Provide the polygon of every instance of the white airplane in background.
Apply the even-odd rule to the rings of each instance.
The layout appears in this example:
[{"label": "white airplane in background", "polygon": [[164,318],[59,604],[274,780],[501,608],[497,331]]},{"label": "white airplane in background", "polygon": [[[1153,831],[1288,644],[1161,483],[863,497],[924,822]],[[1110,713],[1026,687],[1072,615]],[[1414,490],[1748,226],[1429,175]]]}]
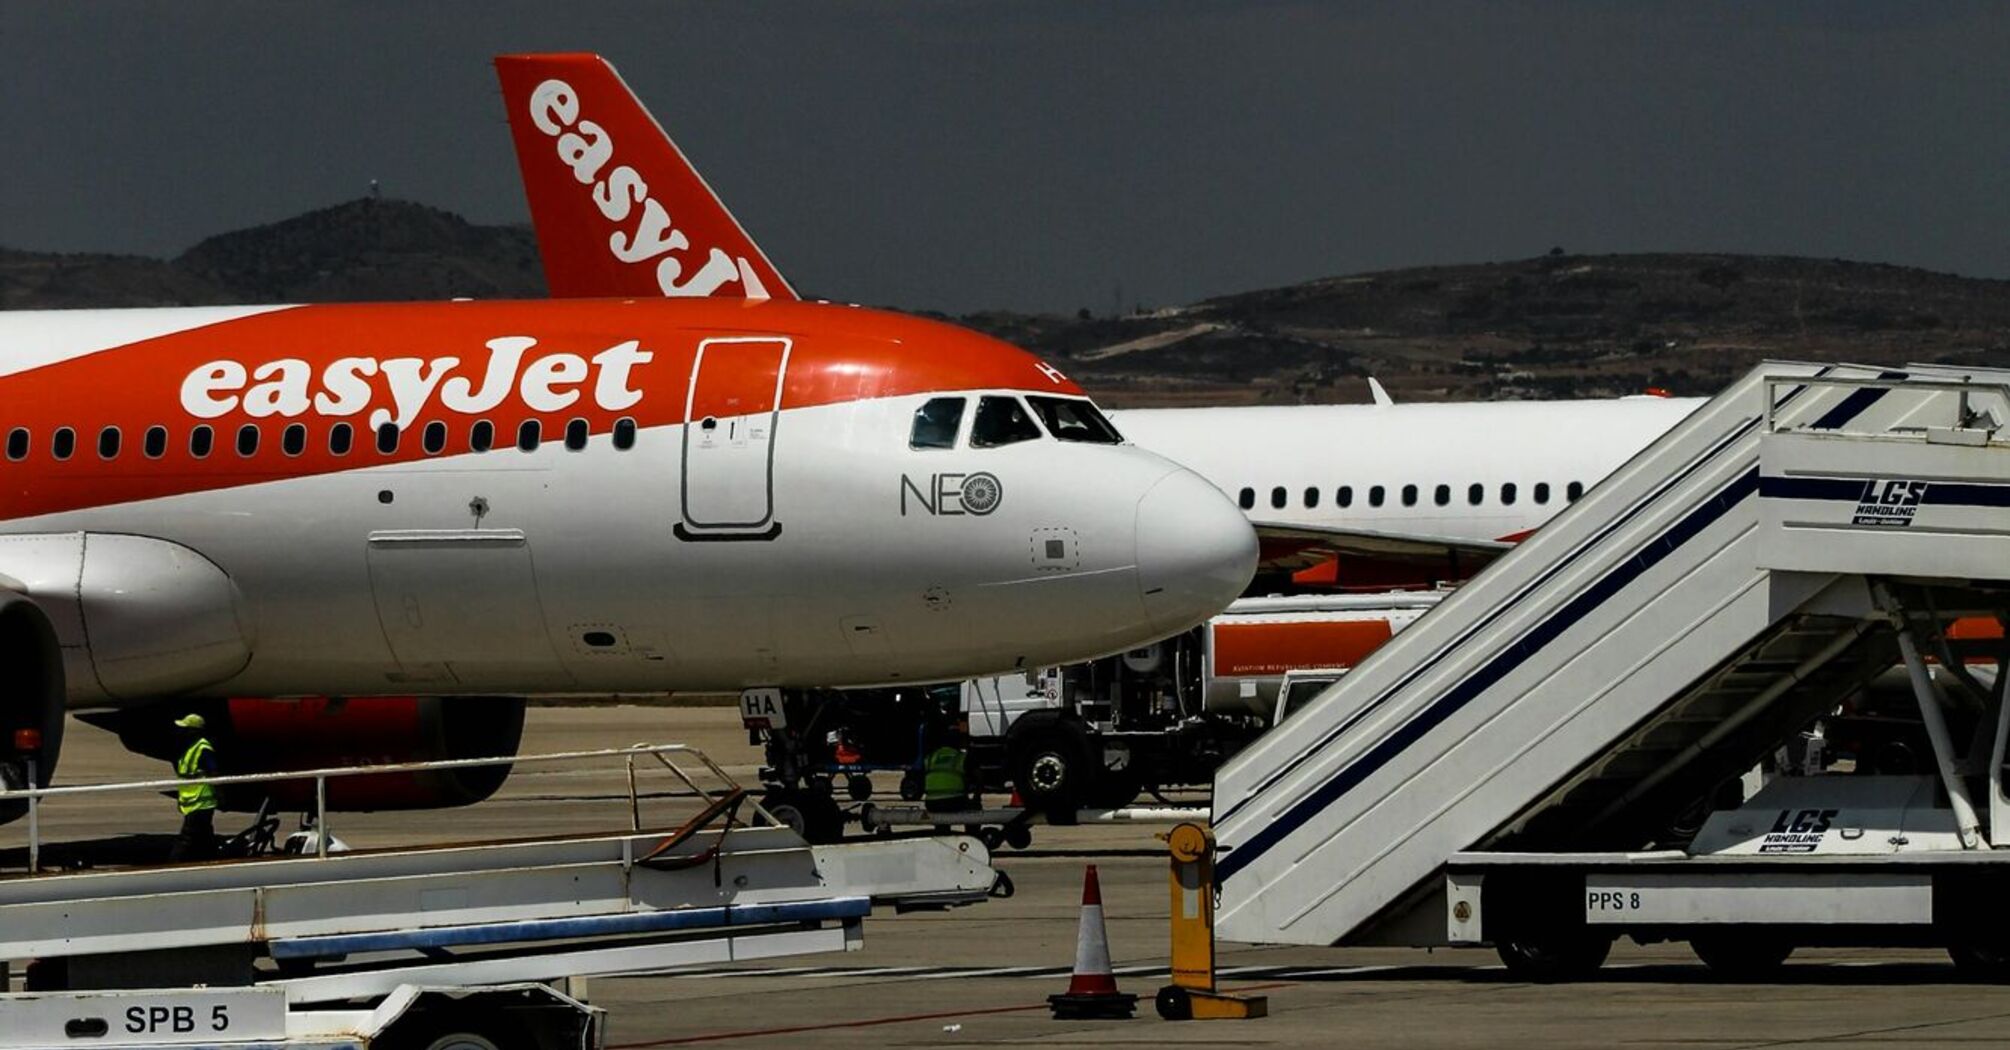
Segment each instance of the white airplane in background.
[{"label": "white airplane in background", "polygon": [[1127,439],[1188,466],[1234,498],[1258,529],[1267,569],[1297,568],[1300,583],[1403,584],[1462,579],[1531,532],[1694,410],[1702,399],[1639,396],[1604,400],[1227,407],[1111,411],[1109,415]]},{"label": "white airplane in background", "polygon": [[[1391,404],[1376,385],[1376,404],[1123,410],[1109,414],[1127,440],[1190,467],[1238,502],[1261,536],[1265,571],[1298,571],[1302,583],[1413,584],[1465,577],[1533,530],[1701,404],[1703,399],[1650,396],[1570,401]],[[796,298],[794,291],[613,69],[596,54],[499,56],[496,63],[549,286],[554,296],[708,296]],[[652,256],[619,230],[633,211],[663,250]]]}]

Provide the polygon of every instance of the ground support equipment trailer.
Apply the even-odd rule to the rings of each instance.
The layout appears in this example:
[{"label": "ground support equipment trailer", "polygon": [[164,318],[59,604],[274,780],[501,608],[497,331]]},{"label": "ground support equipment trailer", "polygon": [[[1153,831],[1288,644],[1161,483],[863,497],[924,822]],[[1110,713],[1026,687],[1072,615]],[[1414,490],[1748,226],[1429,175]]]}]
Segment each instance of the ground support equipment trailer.
[{"label": "ground support equipment trailer", "polygon": [[[1998,640],[1999,674],[1975,675],[1946,639],[1951,622],[2010,616],[2010,374],[1917,367],[1899,371],[1771,363],[1743,378],[1451,596],[1294,716],[1287,732],[1267,735],[1220,770],[1215,796],[1221,936],[1234,941],[1313,944],[1493,945],[1518,974],[1563,978],[1596,967],[1615,936],[1688,940],[1717,966],[1781,960],[1798,943],[1938,944],[1969,965],[2003,960],[2010,932],[2010,824],[2003,769],[2010,730]],[[1747,800],[1736,785],[1746,770],[1894,666],[1904,666],[1933,758],[1923,777],[1843,773],[1777,780]]]},{"label": "ground support equipment trailer", "polygon": [[[27,963],[28,992],[0,996],[0,1047],[185,1045],[366,1046],[523,1050],[600,1045],[601,1016],[562,990],[581,978],[859,948],[863,920],[876,906],[947,907],[981,901],[999,885],[983,845],[962,836],[812,846],[784,826],[761,826],[743,791],[694,750],[669,746],[482,761],[517,765],[602,758],[631,763],[626,831],[433,846],[331,851],[323,835],[302,854],[122,870],[14,873],[0,878],[0,961]],[[647,827],[632,772],[660,761],[693,791],[681,796],[695,812],[668,827]],[[37,805],[99,791],[157,789],[165,782],[13,791]],[[465,766],[465,762],[363,767],[376,776]],[[702,792],[684,771],[694,762],[726,785]],[[321,798],[328,780],[359,774],[355,769],[308,772]],[[242,785],[279,780],[280,775],[215,778],[219,785]],[[31,867],[58,851],[33,838]]]},{"label": "ground support equipment trailer", "polygon": [[1188,633],[1118,655],[1024,675],[1008,675],[965,682],[960,702],[969,726],[971,760],[993,790],[1016,790],[1028,805],[1043,809],[1128,807],[1142,791],[1208,785],[1220,764],[1270,727],[1288,675],[1318,671],[1335,678],[1436,604],[1445,591],[1419,590],[1371,594],[1246,597]]},{"label": "ground support equipment trailer", "polygon": [[[966,775],[974,790],[1002,796],[1016,794],[1030,812],[994,807],[955,822],[1018,832],[1037,816],[1071,822],[1127,818],[1143,790],[1161,795],[1153,813],[1169,804],[1162,791],[1208,784],[1218,764],[1269,728],[1291,675],[1330,681],[1440,600],[1443,591],[1398,591],[1379,594],[1246,598],[1190,632],[1124,654],[1070,666],[944,685],[852,690],[751,690],[742,697],[743,721],[767,754],[765,804],[800,821],[815,840],[834,839],[847,820],[856,819],[869,830],[888,823],[926,823],[892,800],[921,799],[921,767],[928,752],[944,741],[967,750]],[[1190,809],[1173,819],[1194,819]]]}]

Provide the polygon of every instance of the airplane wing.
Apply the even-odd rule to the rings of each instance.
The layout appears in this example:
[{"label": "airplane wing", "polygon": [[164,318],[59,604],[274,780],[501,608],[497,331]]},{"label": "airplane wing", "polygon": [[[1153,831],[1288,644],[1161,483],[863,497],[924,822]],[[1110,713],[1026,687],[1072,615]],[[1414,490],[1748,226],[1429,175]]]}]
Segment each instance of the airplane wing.
[{"label": "airplane wing", "polygon": [[1261,546],[1259,572],[1291,572],[1312,567],[1331,558],[1363,558],[1385,563],[1393,562],[1451,572],[1450,579],[1468,576],[1514,546],[1506,541],[1465,539],[1413,533],[1392,533],[1365,529],[1253,521]]},{"label": "airplane wing", "polygon": [[494,59],[549,288],[553,298],[682,296],[796,300],[798,295],[612,67],[596,54],[501,55]]}]

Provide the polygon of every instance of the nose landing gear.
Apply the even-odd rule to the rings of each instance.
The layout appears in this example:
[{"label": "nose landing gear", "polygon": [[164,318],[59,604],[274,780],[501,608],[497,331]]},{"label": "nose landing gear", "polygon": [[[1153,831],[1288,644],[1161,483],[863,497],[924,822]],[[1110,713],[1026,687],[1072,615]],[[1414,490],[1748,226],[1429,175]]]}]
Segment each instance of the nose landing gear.
[{"label": "nose landing gear", "polygon": [[843,817],[827,786],[820,789],[813,784],[803,789],[777,789],[763,796],[760,807],[813,845],[837,842],[842,835]]}]

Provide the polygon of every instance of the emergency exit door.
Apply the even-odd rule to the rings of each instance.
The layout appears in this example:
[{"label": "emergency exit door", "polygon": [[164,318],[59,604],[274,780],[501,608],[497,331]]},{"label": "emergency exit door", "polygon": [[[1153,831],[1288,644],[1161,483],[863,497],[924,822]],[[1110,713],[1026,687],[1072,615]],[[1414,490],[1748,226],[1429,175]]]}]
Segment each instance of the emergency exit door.
[{"label": "emergency exit door", "polygon": [[773,337],[708,339],[698,349],[689,386],[683,438],[681,491],[682,519],[674,531],[682,539],[773,539],[781,530],[774,518],[773,483],[775,442],[782,387],[791,344],[788,339]]}]

